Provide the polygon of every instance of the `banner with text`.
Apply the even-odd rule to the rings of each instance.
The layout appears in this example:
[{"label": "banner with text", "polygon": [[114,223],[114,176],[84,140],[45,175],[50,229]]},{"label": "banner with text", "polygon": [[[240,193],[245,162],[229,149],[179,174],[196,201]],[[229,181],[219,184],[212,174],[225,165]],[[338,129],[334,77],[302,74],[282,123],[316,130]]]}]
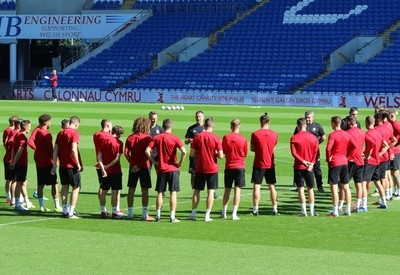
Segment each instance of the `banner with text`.
[{"label": "banner with text", "polygon": [[57,15],[13,15],[0,17],[0,36],[4,38],[21,39],[68,39],[72,38],[77,39],[81,38],[90,39],[101,39],[124,24],[129,21],[132,23],[139,18],[140,14],[134,11],[127,14],[87,14],[83,15],[79,14]]},{"label": "banner with text", "polygon": [[[321,107],[337,107],[348,108],[354,106],[360,108],[373,108],[380,104],[387,108],[400,108],[400,95],[384,96],[344,96],[316,95],[299,94],[287,95],[260,93],[254,92],[252,93],[240,92],[227,93],[222,91],[217,93],[213,92],[201,91],[184,92],[172,90],[155,91],[134,89],[101,91],[98,89],[57,89],[58,100],[67,101],[83,99],[89,102],[109,102],[158,103],[167,105],[180,104],[216,104],[239,105],[268,106],[298,106]],[[51,89],[47,88],[39,88],[35,89],[14,89],[14,99],[21,100],[51,100],[52,96]]]}]

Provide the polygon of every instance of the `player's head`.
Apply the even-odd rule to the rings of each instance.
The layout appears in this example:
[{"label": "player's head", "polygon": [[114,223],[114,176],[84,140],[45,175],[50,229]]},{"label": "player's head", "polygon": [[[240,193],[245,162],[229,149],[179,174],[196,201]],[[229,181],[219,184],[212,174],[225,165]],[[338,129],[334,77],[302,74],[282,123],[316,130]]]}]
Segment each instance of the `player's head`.
[{"label": "player's head", "polygon": [[17,117],[14,121],[14,129],[20,129],[21,121],[22,123],[23,119]]},{"label": "player's head", "polygon": [[57,74],[57,70],[55,69],[54,68],[52,72],[55,76]]},{"label": "player's head", "polygon": [[375,121],[375,125],[383,124],[384,120],[384,114],[383,112],[379,112],[374,115]]},{"label": "player's head", "polygon": [[305,119],[306,119],[307,125],[309,125],[313,123],[314,117],[314,112],[311,110],[307,110],[304,115]]},{"label": "player's head", "polygon": [[384,110],[379,113],[382,113],[382,117],[384,122],[385,122],[390,120],[389,115],[389,114],[388,110]]},{"label": "player's head", "polygon": [[357,118],[358,112],[358,108],[356,107],[351,107],[349,111],[349,116],[355,116],[353,117]]},{"label": "player's head", "polygon": [[375,120],[374,116],[367,116],[365,119],[365,125],[367,129],[373,128],[375,124]]},{"label": "player's head", "polygon": [[259,117],[261,127],[262,127],[270,123],[270,119],[267,112],[265,112],[264,115],[260,116],[260,119]]},{"label": "player's head", "polygon": [[162,126],[164,130],[164,131],[171,130],[173,127],[173,121],[170,119],[166,119],[162,121],[164,122],[163,123]]},{"label": "player's head", "polygon": [[296,122],[297,130],[300,131],[305,130],[307,125],[306,118],[298,118]]},{"label": "player's head", "polygon": [[332,129],[335,129],[339,127],[340,129],[340,125],[342,120],[340,117],[341,116],[334,116],[332,117],[331,118],[331,123]]},{"label": "player's head", "polygon": [[72,128],[77,129],[79,127],[80,123],[80,119],[76,116],[72,116],[69,121],[69,128]]},{"label": "player's head", "polygon": [[69,126],[69,119],[63,119],[61,122],[61,128],[64,129],[68,128]]},{"label": "player's head", "polygon": [[106,119],[102,119],[101,124],[102,131],[108,132],[111,133],[112,127],[112,122],[110,120]]},{"label": "player's head", "polygon": [[46,127],[48,129],[50,128],[51,122],[51,115],[47,114],[42,114],[40,117],[39,115],[38,122],[41,127]]},{"label": "player's head", "polygon": [[16,120],[19,118],[17,116],[10,116],[9,119],[9,126],[14,126],[15,119]]},{"label": "player's head", "polygon": [[390,109],[389,111],[388,109],[389,121],[392,122],[396,121],[397,111],[393,109]]},{"label": "player's head", "polygon": [[355,116],[351,115],[349,115],[346,120],[347,122],[348,127],[352,127],[357,126],[357,121]]},{"label": "player's head", "polygon": [[379,104],[374,107],[374,112],[375,114],[380,112],[381,111],[385,110],[384,109],[384,108],[383,104]]},{"label": "player's head", "polygon": [[149,114],[149,119],[151,123],[151,127],[153,127],[157,124],[158,118],[158,113],[155,111],[150,111]]},{"label": "player's head", "polygon": [[214,119],[212,117],[208,117],[210,118],[205,119],[204,123],[204,127],[207,131],[207,129],[209,130],[214,128]]},{"label": "player's head", "polygon": [[241,127],[241,123],[239,119],[233,119],[230,123],[231,130],[234,131],[238,131],[240,128]]},{"label": "player's head", "polygon": [[203,125],[204,118],[204,114],[203,111],[197,111],[195,115],[196,123],[201,126],[202,125]]},{"label": "player's head", "polygon": [[29,133],[31,128],[31,124],[29,120],[22,120],[20,124],[21,132]]},{"label": "player's head", "polygon": [[123,127],[122,127],[118,125],[114,125],[116,126],[112,127],[111,134],[117,137],[118,138],[120,138],[124,132],[124,131]]},{"label": "player's head", "polygon": [[136,118],[133,124],[132,131],[132,132],[137,133],[149,133],[150,131],[150,120],[146,118],[142,117],[138,117],[140,118]]}]

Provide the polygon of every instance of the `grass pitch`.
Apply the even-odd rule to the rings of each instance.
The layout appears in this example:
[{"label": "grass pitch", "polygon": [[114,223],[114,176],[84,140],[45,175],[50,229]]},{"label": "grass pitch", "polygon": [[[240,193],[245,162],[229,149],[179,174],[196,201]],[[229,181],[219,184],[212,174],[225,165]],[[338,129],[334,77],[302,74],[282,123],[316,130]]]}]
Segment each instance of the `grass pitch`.
[{"label": "grass pitch", "polygon": [[[4,188],[0,193],[0,240],[4,252],[1,258],[1,270],[5,272],[57,274],[77,273],[86,274],[131,274],[135,273],[196,274],[293,274],[350,273],[373,274],[380,273],[397,274],[398,252],[397,232],[400,201],[390,202],[388,210],[379,210],[370,204],[368,213],[356,214],[350,217],[329,218],[324,216],[331,207],[329,192],[316,194],[316,209],[321,216],[302,218],[296,216],[300,209],[296,193],[291,191],[293,159],[289,149],[289,141],[294,129],[297,117],[302,117],[306,108],[288,107],[214,106],[186,105],[184,111],[162,111],[159,104],[91,103],[16,101],[1,101],[0,128],[6,128],[9,115],[17,115],[25,119],[30,119],[34,128],[39,114],[48,113],[53,116],[51,130],[54,139],[60,128],[61,119],[76,115],[81,118],[81,140],[79,145],[85,169],[82,175],[82,189],[77,205],[77,211],[84,217],[79,220],[61,219],[58,213],[42,213],[37,210],[31,210],[25,214],[18,214],[5,204]],[[94,167],[95,157],[92,134],[100,129],[101,118],[111,119],[114,125],[121,125],[125,130],[123,142],[131,131],[133,120],[139,116],[146,116],[150,110],[158,110],[160,125],[165,117],[174,120],[174,133],[183,139],[188,126],[194,123],[194,115],[197,110],[203,110],[206,117],[213,116],[216,122],[214,132],[221,137],[229,132],[229,122],[236,117],[242,121],[241,133],[250,140],[251,133],[259,128],[259,116],[268,111],[271,121],[270,128],[278,132],[279,141],[275,151],[278,195],[280,217],[272,216],[268,190],[263,184],[259,218],[249,215],[252,205],[251,168],[254,154],[250,152],[246,162],[246,177],[247,185],[242,191],[239,213],[240,221],[218,219],[222,204],[224,160],[219,161],[220,173],[220,188],[217,192],[220,198],[215,201],[212,214],[213,222],[203,223],[206,193],[202,191],[197,222],[183,220],[191,213],[191,192],[187,158],[181,170],[181,191],[178,195],[177,218],[182,219],[181,223],[173,224],[168,222],[169,210],[167,194],[161,223],[121,220],[101,219],[97,194],[98,185]],[[349,109],[313,108],[316,122],[322,123],[327,135],[331,132],[330,117],[334,115],[346,116]],[[30,197],[36,188],[36,173],[33,158],[33,151],[29,149],[28,188]],[[122,191],[121,208],[126,211],[126,189],[128,162],[122,157],[124,187]],[[140,194],[136,194],[134,205],[136,217],[140,217],[141,210]],[[151,189],[149,215],[155,215],[155,192]],[[327,168],[324,160],[325,142],[321,146],[323,174],[327,177]],[[359,111],[360,121],[373,112],[372,108]],[[45,202],[47,208],[54,208],[50,200]],[[47,187],[44,195],[50,198],[50,191]],[[154,187],[156,175],[153,169],[152,176]],[[4,148],[0,148],[0,154],[4,156]],[[106,206],[111,209],[109,197]],[[38,207],[38,202],[32,198],[33,203]],[[369,204],[376,200],[369,197]],[[0,173],[4,174],[2,165]],[[230,204],[228,216],[232,208]]]}]

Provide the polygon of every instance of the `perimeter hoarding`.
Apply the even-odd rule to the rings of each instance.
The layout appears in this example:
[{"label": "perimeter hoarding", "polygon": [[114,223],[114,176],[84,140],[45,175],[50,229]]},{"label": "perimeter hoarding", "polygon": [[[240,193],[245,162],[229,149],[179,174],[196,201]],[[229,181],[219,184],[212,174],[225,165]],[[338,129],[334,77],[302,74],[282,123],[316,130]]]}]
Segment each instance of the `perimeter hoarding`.
[{"label": "perimeter hoarding", "polygon": [[[121,89],[102,91],[98,89],[58,89],[57,92],[59,100],[66,101],[84,99],[89,102],[116,102],[149,103],[180,104],[212,104],[268,106],[294,106],[325,107],[339,107],[346,108],[354,106],[361,108],[372,108],[377,105],[381,104],[387,108],[400,108],[400,94],[395,94],[388,96],[369,95],[359,96],[348,96],[314,95],[302,94],[284,95],[256,92],[244,92],[240,91],[234,92],[212,92],[204,90],[183,92],[175,90]],[[51,89],[41,88],[35,89],[15,89],[13,96],[15,100],[51,100],[52,96]]]},{"label": "perimeter hoarding", "polygon": [[0,37],[14,39],[68,39],[72,38],[77,39],[83,38],[90,39],[101,39],[127,22],[138,20],[141,14],[133,10],[131,13],[117,14],[84,14],[46,15],[0,15]]}]

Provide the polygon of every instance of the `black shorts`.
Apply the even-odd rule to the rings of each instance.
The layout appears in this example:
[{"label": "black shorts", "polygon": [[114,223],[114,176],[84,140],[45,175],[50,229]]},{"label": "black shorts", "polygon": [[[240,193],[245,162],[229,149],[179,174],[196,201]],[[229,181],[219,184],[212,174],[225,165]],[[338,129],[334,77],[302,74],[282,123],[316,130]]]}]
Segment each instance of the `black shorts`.
[{"label": "black shorts", "polygon": [[19,182],[23,182],[26,181],[27,177],[27,171],[28,167],[26,166],[15,166],[14,169],[15,176],[15,180]]},{"label": "black shorts", "polygon": [[331,168],[328,169],[328,183],[332,185],[337,184],[348,184],[349,180],[348,167],[348,165],[341,165],[339,166],[338,166]]},{"label": "black shorts", "polygon": [[240,187],[244,187],[245,185],[245,169],[243,168],[240,168],[236,169],[225,169],[224,174],[224,184],[225,188],[232,188],[234,182],[234,186]]},{"label": "black shorts", "polygon": [[145,168],[135,173],[129,171],[128,182],[128,187],[135,188],[137,187],[137,183],[140,178],[140,182],[141,188],[150,188],[152,187],[150,173],[149,169]]},{"label": "black shorts", "polygon": [[362,183],[363,179],[363,174],[364,166],[361,166],[357,165],[353,162],[349,162],[348,165],[349,180],[353,178],[354,183]]},{"label": "black shorts", "polygon": [[191,174],[195,174],[197,159],[198,158],[190,157],[189,158],[189,173]]},{"label": "black shorts", "polygon": [[395,170],[400,170],[400,153],[394,155],[394,159],[390,161],[390,170],[397,171]]},{"label": "black shorts", "polygon": [[386,172],[388,169],[389,165],[389,161],[385,161],[387,162],[381,162],[378,167],[379,171],[379,179],[383,179],[386,178]]},{"label": "black shorts", "polygon": [[168,185],[168,190],[171,192],[176,192],[180,191],[180,182],[179,184],[180,171],[171,171],[169,172],[161,173],[157,174],[157,179],[155,191],[160,192],[164,192],[166,191],[167,183]]},{"label": "black shorts", "polygon": [[122,173],[115,173],[113,174],[107,174],[107,177],[103,177],[102,180],[101,185],[101,189],[106,190],[111,190],[109,189],[116,190],[122,190]]},{"label": "black shorts", "polygon": [[10,162],[9,164],[8,162],[3,160],[4,166],[4,172],[5,180],[11,181],[15,180],[15,171],[13,169],[9,169]]},{"label": "black shorts", "polygon": [[40,185],[52,185],[57,184],[57,176],[56,174],[52,175],[51,172],[53,165],[50,165],[50,166],[43,168],[36,167],[37,173],[37,184]]},{"label": "black shorts", "polygon": [[379,166],[377,165],[365,164],[363,170],[363,181],[368,182],[366,183],[373,181],[371,180],[375,181],[380,179],[379,176]]},{"label": "black shorts", "polygon": [[103,178],[101,169],[96,169],[96,171],[98,179],[99,184],[101,185],[103,181]]},{"label": "black shorts", "polygon": [[261,184],[264,177],[267,184],[274,184],[276,183],[276,179],[275,168],[268,168],[266,169],[253,167],[252,176],[252,180],[251,180],[253,184]]},{"label": "black shorts", "polygon": [[195,174],[194,189],[199,190],[203,190],[205,189],[205,185],[207,182],[207,189],[218,189],[218,173],[209,174],[197,173]]},{"label": "black shorts", "polygon": [[308,171],[307,169],[294,169],[294,181],[297,187],[304,187],[304,182],[308,188],[313,188],[315,187],[314,174],[312,171]]},{"label": "black shorts", "polygon": [[69,185],[73,187],[80,187],[81,185],[81,178],[80,171],[76,168],[59,168],[59,173],[60,177],[61,185]]}]

